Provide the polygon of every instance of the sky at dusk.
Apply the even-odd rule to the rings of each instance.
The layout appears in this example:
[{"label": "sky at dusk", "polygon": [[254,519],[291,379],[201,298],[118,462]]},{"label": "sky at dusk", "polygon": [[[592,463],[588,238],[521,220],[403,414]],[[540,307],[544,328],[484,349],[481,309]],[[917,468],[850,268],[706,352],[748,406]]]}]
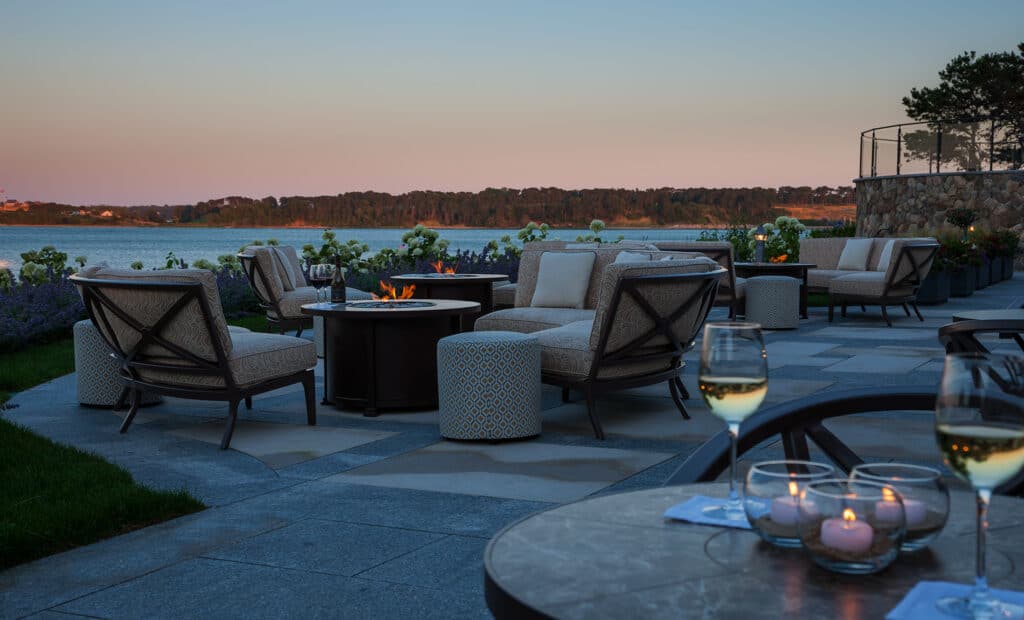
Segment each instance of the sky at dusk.
[{"label": "sky at dusk", "polygon": [[9,198],[88,204],[179,204],[228,195],[319,195],[361,190],[401,192],[417,189],[476,191],[488,187],[649,187],[847,185],[857,173],[859,131],[906,120],[900,100],[912,87],[935,84],[938,70],[959,51],[1011,51],[1024,37],[1024,4],[1021,0],[861,2],[516,1],[198,2],[0,0],[0,183]]}]

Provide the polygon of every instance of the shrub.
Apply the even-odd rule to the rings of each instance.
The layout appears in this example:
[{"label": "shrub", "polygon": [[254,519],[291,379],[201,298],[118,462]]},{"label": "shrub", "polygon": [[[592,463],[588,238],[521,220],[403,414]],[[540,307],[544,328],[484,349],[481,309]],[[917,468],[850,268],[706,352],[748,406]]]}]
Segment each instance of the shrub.
[{"label": "shrub", "polygon": [[530,220],[527,225],[522,228],[517,234],[517,238],[524,244],[531,242],[543,240],[547,238],[549,231],[549,226],[545,223],[538,224]]},{"label": "shrub", "polygon": [[85,309],[76,288],[63,274],[62,276],[36,283],[25,281],[12,285],[7,291],[0,291],[0,349],[11,351],[23,348],[35,342],[41,342],[67,335],[75,322],[85,317]]},{"label": "shrub", "polygon": [[808,236],[812,238],[825,238],[854,237],[856,234],[856,226],[855,222],[833,222],[829,228],[816,229],[811,231]]},{"label": "shrub", "polygon": [[599,235],[605,230],[605,223],[601,220],[595,219],[590,222],[589,228],[591,233],[577,236],[576,241],[586,243],[618,243],[624,239],[624,235],[619,235],[615,240],[605,239]]},{"label": "shrub", "polygon": [[966,207],[955,207],[947,211],[945,221],[961,230],[965,234],[977,219],[977,214],[973,209]]}]

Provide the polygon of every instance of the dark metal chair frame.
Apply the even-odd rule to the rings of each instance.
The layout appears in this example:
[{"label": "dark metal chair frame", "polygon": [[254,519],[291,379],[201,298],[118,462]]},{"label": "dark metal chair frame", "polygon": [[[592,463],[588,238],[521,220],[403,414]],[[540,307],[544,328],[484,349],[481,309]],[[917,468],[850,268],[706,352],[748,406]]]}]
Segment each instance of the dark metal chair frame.
[{"label": "dark metal chair frame", "polygon": [[[235,425],[239,403],[244,400],[249,409],[252,404],[252,396],[296,383],[303,383],[308,425],[316,425],[315,373],[310,369],[256,384],[243,386],[237,384],[228,363],[228,358],[213,321],[213,316],[201,282],[150,282],[92,279],[72,275],[71,280],[79,287],[88,315],[120,364],[120,377],[124,388],[115,409],[123,409],[126,399],[130,399],[130,405],[120,428],[121,434],[127,431],[140,407],[142,391],[187,399],[227,401],[230,410],[219,448],[228,449]],[[169,325],[193,300],[199,303],[203,319],[203,329],[209,338],[216,360],[205,359],[168,340],[165,335]],[[101,290],[111,288],[158,293],[175,293],[179,295],[168,307],[162,316],[151,325],[143,324],[119,307]],[[223,381],[224,386],[192,387],[146,380],[140,375],[140,371],[155,371],[192,376],[216,377]],[[122,345],[111,325],[110,314],[140,335],[140,340],[129,348]],[[160,347],[169,352],[155,359],[143,352],[151,345]]]},{"label": "dark metal chair frame", "polygon": [[[682,401],[690,397],[679,376],[685,364],[681,357],[692,348],[713,304],[719,280],[726,272],[721,268],[708,272],[677,274],[654,274],[622,277],[616,285],[611,303],[604,318],[600,338],[588,375],[582,378],[542,371],[542,383],[562,387],[562,402],[569,402],[570,389],[583,391],[589,417],[596,438],[604,440],[604,432],[596,411],[595,398],[598,394],[667,382],[673,401],[685,420],[690,417]],[[623,295],[629,295],[655,324],[651,329],[614,351],[608,350],[608,342]],[[693,294],[682,300],[667,314],[660,314],[643,295],[640,286],[674,286],[693,281],[701,281]],[[665,360],[670,366],[667,370],[613,378],[599,378],[602,372],[609,369],[660,360]],[[673,323],[696,305],[698,309],[689,342],[681,342],[673,330]],[[658,337],[665,337],[666,343],[653,343]]]},{"label": "dark metal chair frame", "polygon": [[[745,299],[737,296],[735,265],[732,247],[717,249],[704,247],[698,242],[690,246],[684,242],[678,242],[674,241],[665,245],[673,245],[671,249],[666,248],[662,251],[694,252],[702,254],[713,260],[726,270],[726,279],[728,283],[728,295],[721,300],[715,299],[714,305],[729,307],[729,317],[734,318],[739,314],[743,314],[745,309]],[[655,246],[660,248],[657,242],[653,242]]]},{"label": "dark metal chair frame", "polygon": [[[848,474],[855,466],[865,462],[823,424],[826,419],[861,413],[901,411],[935,411],[937,391],[933,386],[913,387],[862,388],[815,395],[766,408],[744,422],[737,440],[737,456],[742,455],[772,437],[780,436],[786,459],[810,460],[809,439],[842,471]],[[723,430],[708,440],[692,453],[665,483],[665,486],[715,481],[728,467],[730,459],[730,444],[728,432]],[[1017,495],[1024,492],[1024,473],[997,489],[999,493]]]},{"label": "dark metal chair frame", "polygon": [[[881,296],[857,295],[829,293],[828,321],[833,322],[835,305],[841,305],[841,317],[847,317],[847,305],[860,305],[862,310],[866,312],[866,306],[880,306],[882,316],[889,327],[894,326],[887,312],[887,306],[892,305],[902,306],[907,317],[911,316],[910,308],[911,306],[920,321],[924,321],[916,302],[916,295],[923,279],[922,266],[932,261],[940,246],[936,243],[913,243],[902,246],[891,278],[886,281]],[[915,259],[912,249],[930,248],[927,258],[920,262]],[[907,275],[897,280],[893,277],[900,272],[904,260],[908,261],[912,268]],[[890,291],[911,288],[911,293],[902,295],[890,295]]]},{"label": "dark metal chair frame", "polygon": [[967,320],[956,322],[942,326],[939,330],[939,341],[946,349],[946,353],[990,353],[989,349],[977,339],[977,335],[986,333],[993,334],[998,334],[1000,338],[1014,340],[1024,353],[1024,320]]},{"label": "dark metal chair frame", "polygon": [[[258,278],[263,291],[270,292],[269,279],[253,255],[240,252],[237,256],[248,279],[252,290],[260,305],[266,313],[266,317],[269,327],[283,334],[287,331],[297,330],[296,336],[301,336],[304,329],[312,328],[313,324],[312,317],[308,315],[303,315],[291,317],[285,317],[277,300],[267,298],[256,284]],[[270,315],[272,311],[276,318]]]}]

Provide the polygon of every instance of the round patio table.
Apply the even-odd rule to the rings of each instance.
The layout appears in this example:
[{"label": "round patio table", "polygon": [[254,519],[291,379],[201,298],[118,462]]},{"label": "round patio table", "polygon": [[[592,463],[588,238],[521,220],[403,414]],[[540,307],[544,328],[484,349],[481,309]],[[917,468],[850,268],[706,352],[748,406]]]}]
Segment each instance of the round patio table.
[{"label": "round patio table", "polygon": [[972,310],[955,311],[952,317],[953,321],[980,320],[995,320],[999,321],[1008,320],[1024,320],[1024,308],[1018,309]]},{"label": "round patio table", "polygon": [[[780,549],[761,541],[754,532],[664,520],[664,510],[697,494],[726,497],[727,485],[717,483],[666,487],[604,496],[577,502],[535,514],[500,531],[485,550],[485,588],[488,607],[497,618],[804,618],[881,619],[922,579],[973,584],[975,543],[973,494],[953,491],[950,520],[942,534],[923,551],[905,554],[883,572],[863,577],[834,574],[815,565],[802,549]],[[988,573],[991,587],[1019,590],[1024,586],[1024,576],[1015,567],[1024,565],[1024,499],[996,496],[990,514]]]}]

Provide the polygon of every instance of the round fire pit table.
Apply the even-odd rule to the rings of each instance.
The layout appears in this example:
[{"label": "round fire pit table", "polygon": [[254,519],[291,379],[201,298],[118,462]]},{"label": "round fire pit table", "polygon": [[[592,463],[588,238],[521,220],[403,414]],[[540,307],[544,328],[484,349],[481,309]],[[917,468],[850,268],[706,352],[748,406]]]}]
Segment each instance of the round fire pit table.
[{"label": "round fire pit table", "polygon": [[395,284],[415,285],[414,299],[443,299],[472,301],[480,304],[480,310],[463,317],[464,332],[472,330],[478,317],[493,311],[493,283],[509,279],[503,274],[476,274],[462,273],[452,274],[430,273],[396,275],[389,279]]},{"label": "round fire pit table", "polygon": [[436,351],[438,339],[461,332],[462,316],[479,312],[480,303],[457,300],[405,300],[401,301],[358,301],[341,304],[321,303],[302,305],[303,313],[324,318],[325,403],[348,409],[364,409],[364,415],[375,416],[383,409],[413,409],[436,408],[438,404]]}]

